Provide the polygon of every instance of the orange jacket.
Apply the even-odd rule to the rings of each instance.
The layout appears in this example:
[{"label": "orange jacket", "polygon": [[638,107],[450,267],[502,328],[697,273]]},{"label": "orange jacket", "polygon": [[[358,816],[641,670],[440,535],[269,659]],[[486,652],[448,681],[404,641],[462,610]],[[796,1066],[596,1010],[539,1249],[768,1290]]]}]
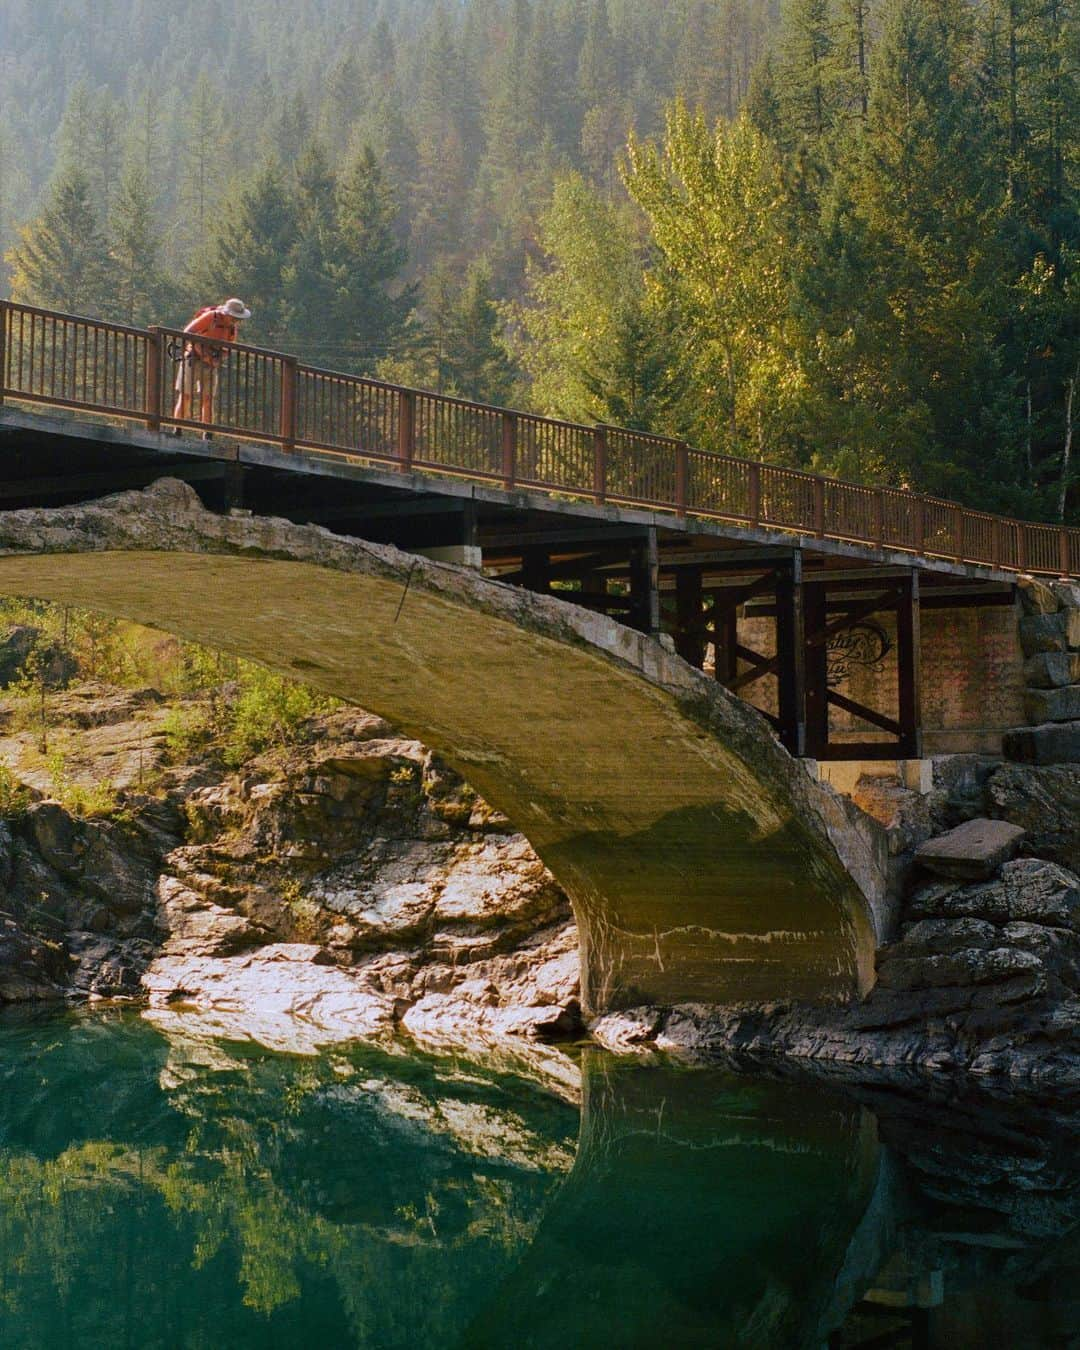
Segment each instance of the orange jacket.
[{"label": "orange jacket", "polygon": [[[205,307],[200,309],[185,328],[185,332],[208,337],[222,341],[235,342],[237,335],[237,323],[230,315],[222,313],[217,307]],[[214,365],[220,364],[225,354],[220,348],[193,343],[188,345],[187,351],[204,363]]]}]

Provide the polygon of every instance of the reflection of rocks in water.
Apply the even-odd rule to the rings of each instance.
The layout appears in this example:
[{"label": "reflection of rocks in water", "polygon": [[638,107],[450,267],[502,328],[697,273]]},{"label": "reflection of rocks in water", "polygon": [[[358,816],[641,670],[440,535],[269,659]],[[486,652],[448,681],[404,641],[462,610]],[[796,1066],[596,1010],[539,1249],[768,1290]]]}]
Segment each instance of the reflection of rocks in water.
[{"label": "reflection of rocks in water", "polygon": [[469,1064],[358,1050],[302,1060],[205,1040],[166,1040],[138,1020],[1,1023],[3,1092],[0,1096],[0,1344],[51,1350],[56,1346],[307,1345],[435,1346],[454,1340],[470,1314],[477,1290],[497,1281],[531,1236],[551,1194],[571,1164],[577,1133],[577,1109],[533,1086]]},{"label": "reflection of rocks in water", "polygon": [[847,1349],[871,1344],[973,1350],[999,1346],[1017,1350],[1080,1344],[1075,1328],[1075,1285],[1064,1275],[1080,1262],[1080,1166],[1075,1149],[1080,1122],[1063,1117],[1042,1117],[945,1099],[931,1105],[878,1096],[872,1103],[878,1113],[880,1134],[895,1163],[897,1182],[894,1201],[895,1238],[890,1254],[830,1345]]}]

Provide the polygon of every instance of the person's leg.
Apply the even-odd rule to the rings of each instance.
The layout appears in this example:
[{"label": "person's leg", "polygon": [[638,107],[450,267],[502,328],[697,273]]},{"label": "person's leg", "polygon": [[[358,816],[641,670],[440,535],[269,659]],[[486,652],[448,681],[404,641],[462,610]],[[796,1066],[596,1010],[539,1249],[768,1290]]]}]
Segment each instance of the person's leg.
[{"label": "person's leg", "polygon": [[193,358],[185,357],[180,361],[174,383],[177,396],[173,414],[176,419],[190,420],[194,380],[194,367]]},{"label": "person's leg", "polygon": [[200,420],[207,425],[213,423],[213,406],[216,371],[212,365],[203,363],[200,367]]}]

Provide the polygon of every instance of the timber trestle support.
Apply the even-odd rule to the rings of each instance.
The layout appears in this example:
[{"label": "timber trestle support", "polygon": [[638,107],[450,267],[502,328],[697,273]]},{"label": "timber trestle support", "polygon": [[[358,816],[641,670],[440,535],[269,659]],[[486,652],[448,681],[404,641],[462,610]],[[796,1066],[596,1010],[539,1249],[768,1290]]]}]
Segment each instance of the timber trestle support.
[{"label": "timber trestle support", "polygon": [[[531,545],[519,550],[516,566],[500,578],[602,612],[645,633],[669,635],[679,655],[758,707],[791,754],[819,759],[917,759],[922,753],[920,674],[920,587],[917,569],[889,568],[876,575],[809,572],[800,548],[758,549],[755,560],[737,552],[702,559],[662,553],[654,530],[645,530],[639,537],[570,550]],[[877,697],[861,692],[864,684],[874,684]]]}]

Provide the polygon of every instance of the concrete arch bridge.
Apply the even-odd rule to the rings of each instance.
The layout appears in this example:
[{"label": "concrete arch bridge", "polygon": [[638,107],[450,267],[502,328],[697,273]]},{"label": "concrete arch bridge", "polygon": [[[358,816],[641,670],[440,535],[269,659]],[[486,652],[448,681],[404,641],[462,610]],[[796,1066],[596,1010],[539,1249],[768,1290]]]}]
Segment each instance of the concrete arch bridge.
[{"label": "concrete arch bridge", "polygon": [[880,842],[870,823],[788,754],[755,710],[651,636],[574,605],[485,577],[477,571],[280,519],[208,512],[191,486],[168,478],[147,489],[73,506],[22,509],[0,514],[0,591],[82,606],[134,620],[262,663],[377,712],[437,750],[524,833],[570,895],[580,927],[585,1004],[591,1012],[640,1003],[771,998],[844,999],[869,986],[884,889]]}]

